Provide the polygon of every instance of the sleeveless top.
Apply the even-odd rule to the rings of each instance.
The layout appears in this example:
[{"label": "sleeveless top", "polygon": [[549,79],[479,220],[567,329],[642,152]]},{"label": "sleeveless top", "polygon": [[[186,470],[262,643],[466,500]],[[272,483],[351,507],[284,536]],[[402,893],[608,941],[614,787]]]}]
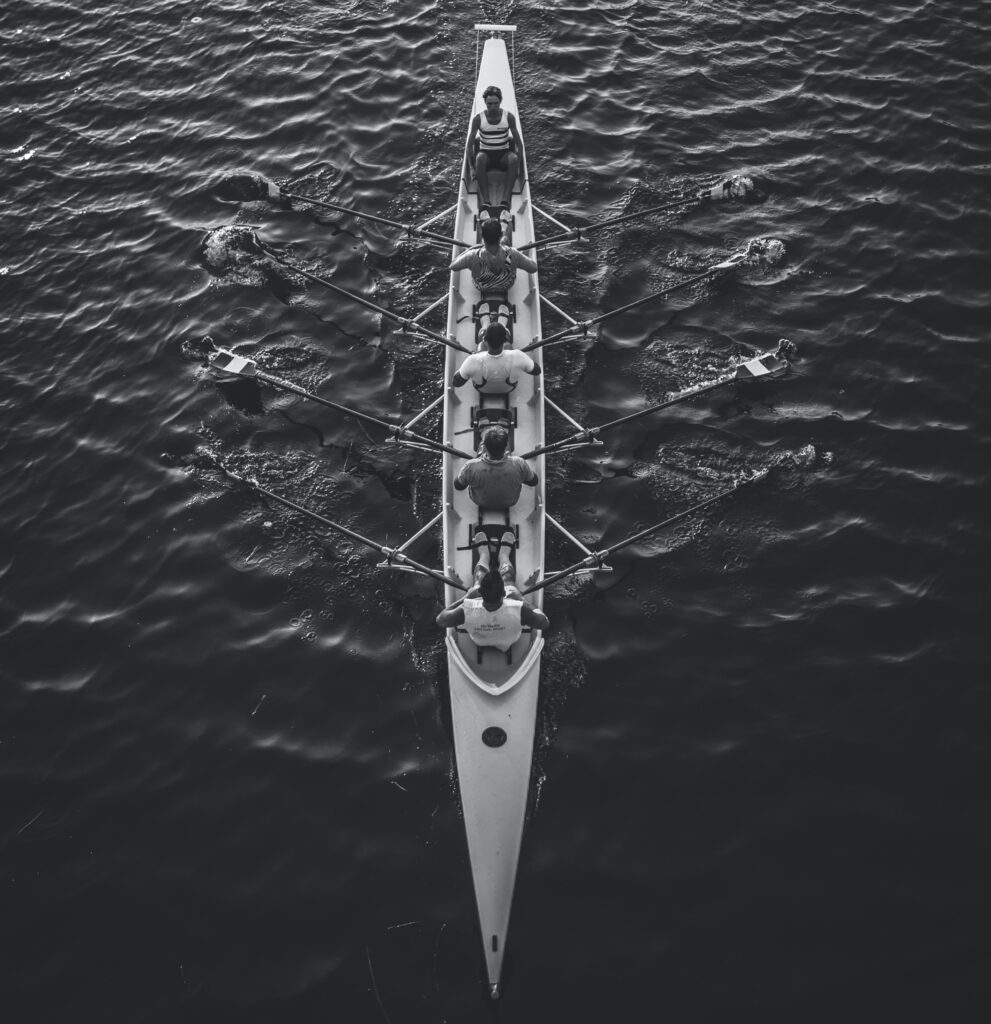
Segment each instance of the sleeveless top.
[{"label": "sleeveless top", "polygon": [[510,133],[507,112],[502,108],[500,119],[497,123],[493,124],[488,121],[485,112],[480,113],[479,141],[481,151],[503,151],[509,148]]},{"label": "sleeveless top", "polygon": [[522,634],[521,612],[523,601],[505,598],[499,608],[493,612],[486,609],[482,597],[464,599],[465,626],[469,635],[476,645],[482,647],[493,646],[503,651],[507,651]]},{"label": "sleeveless top", "polygon": [[519,373],[531,371],[534,366],[533,360],[521,350],[504,348],[501,353],[494,355],[484,349],[467,357],[459,370],[460,375],[473,383],[476,388],[497,391],[508,391],[516,388]]}]

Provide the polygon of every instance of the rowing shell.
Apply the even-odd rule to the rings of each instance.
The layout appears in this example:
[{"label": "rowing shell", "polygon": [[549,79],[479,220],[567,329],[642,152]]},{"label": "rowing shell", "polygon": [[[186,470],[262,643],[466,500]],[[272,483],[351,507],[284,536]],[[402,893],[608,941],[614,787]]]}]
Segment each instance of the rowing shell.
[{"label": "rowing shell", "polygon": [[[422,325],[423,318],[444,301],[440,299],[412,319],[379,306],[291,262],[277,249],[255,238],[256,250],[297,274],[382,315],[408,333],[447,345],[444,393],[405,424],[392,423],[333,401],[265,371],[253,359],[215,347],[209,363],[222,377],[244,378],[292,393],[384,429],[401,445],[442,454],[442,508],[439,515],[398,548],[388,547],[271,490],[217,459],[217,467],[228,477],[326,528],[385,555],[380,567],[415,572],[443,583],[448,606],[458,601],[472,576],[474,556],[470,541],[480,522],[497,538],[510,526],[516,533],[515,565],[518,584],[539,609],[544,587],[579,573],[607,571],[606,558],[708,507],[767,475],[767,470],[747,476],[721,492],[601,550],[591,551],[545,511],[544,455],[600,444],[601,433],[737,382],[777,375],[785,370],[794,345],[782,338],[776,350],[742,362],[720,377],[598,426],[585,428],[544,396],[543,378],[523,374],[509,396],[484,395],[467,386],[457,391],[450,383],[469,352],[476,350],[478,292],[466,270],[451,275],[446,336]],[[508,653],[476,647],[463,630],[449,630],[446,637],[455,757],[490,993],[498,997],[530,786],[543,639],[539,631],[525,632]],[[483,406],[511,422],[511,449],[527,458],[540,477],[537,487],[525,488],[509,515],[478,510],[466,492],[454,489],[454,478],[479,441],[475,412]],[[542,339],[537,275],[519,271],[507,298],[512,311],[511,343],[541,361],[543,348],[573,340],[610,317],[728,273],[749,258],[755,243],[705,271],[587,321],[577,321],[550,304],[570,325]],[[681,190],[659,206],[572,230],[533,206],[524,163],[517,183],[504,182],[505,175],[490,174],[493,199],[508,197],[512,246],[536,254],[533,217],[537,212],[564,230],[540,241],[541,246],[582,237],[591,231],[674,208],[698,206],[733,193],[733,182],[692,194]],[[271,199],[300,201],[406,230],[407,234],[451,245],[454,257],[478,243],[478,191],[470,171],[459,181],[453,236],[443,236],[427,228],[443,214],[415,227],[268,184],[263,190]],[[475,25],[487,37],[480,57],[472,115],[483,110],[482,92],[492,84],[501,88],[503,107],[519,119],[510,61],[503,36],[514,34],[514,26]],[[580,562],[544,575],[544,530],[548,521],[583,553]],[[413,560],[407,551],[441,521],[445,569],[438,571]],[[578,431],[547,444],[544,438],[545,401]],[[411,429],[442,401],[442,441]]]},{"label": "rowing shell", "polygon": [[[491,995],[497,998],[528,797],[532,762],[543,637],[538,631],[524,633],[507,655],[495,648],[479,649],[462,631],[448,630],[447,647],[455,756],[469,853]],[[464,462],[447,454],[442,464],[444,565],[467,581],[472,575],[472,550],[467,546],[480,513],[465,491],[454,490],[453,481]],[[511,525],[519,531],[516,558],[517,579],[520,586],[544,563],[544,461],[541,455],[530,462],[541,480],[535,488],[524,487],[519,501],[511,510]],[[480,60],[472,116],[485,109],[481,93],[492,84],[502,89],[502,108],[519,117],[506,42],[498,33],[512,33],[513,26],[485,26],[475,28],[492,33],[485,41]],[[544,442],[544,398],[542,378],[524,374],[507,401],[516,418],[510,442],[517,454],[535,449]],[[520,270],[507,298],[516,311],[512,331],[513,347],[524,348],[540,335],[540,318],[537,276]],[[467,270],[452,273],[447,332],[466,348],[475,351],[477,328],[471,313],[480,296]],[[458,391],[447,384],[444,403],[444,441],[453,448],[473,436],[472,410],[482,399],[469,384]],[[510,199],[513,247],[535,241],[529,186],[523,170]],[[477,245],[477,184],[461,175],[454,237]],[[449,383],[466,356],[455,349],[448,349],[444,378]],[[448,605],[463,596],[449,586],[446,593]],[[541,591],[532,603],[539,608]]]}]

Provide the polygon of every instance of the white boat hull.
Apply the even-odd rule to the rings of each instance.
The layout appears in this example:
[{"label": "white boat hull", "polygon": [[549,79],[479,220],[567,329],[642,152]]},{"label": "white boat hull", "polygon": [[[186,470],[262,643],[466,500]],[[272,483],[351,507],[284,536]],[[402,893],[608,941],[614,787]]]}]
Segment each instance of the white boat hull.
[{"label": "white boat hull", "polygon": [[[513,647],[510,659],[495,649],[486,649],[482,656],[465,633],[452,630],[447,634],[448,660],[455,756],[470,859],[491,994],[498,994],[530,784],[543,639],[539,632],[525,633]],[[445,455],[443,471],[443,536],[445,564],[467,582],[472,576],[472,552],[467,545],[479,512],[465,491],[454,490],[453,481],[464,462]],[[535,570],[542,573],[544,553],[544,459],[538,458],[531,463],[541,479],[536,488],[526,488],[509,515],[520,536],[516,556],[517,579],[521,587]],[[516,413],[513,448],[519,454],[544,443],[543,391],[541,378],[524,375],[509,399]],[[472,117],[483,109],[482,92],[490,85],[500,86],[503,107],[519,118],[505,41],[496,37],[486,39],[481,57]],[[447,333],[474,352],[476,328],[471,313],[480,297],[467,270],[452,274]],[[513,346],[522,349],[540,335],[539,299],[536,275],[520,271],[508,297],[516,311]],[[471,409],[480,399],[470,383],[457,390],[447,386],[444,407],[444,442],[454,447],[471,449]],[[461,179],[454,237],[476,245],[478,200],[475,183]],[[535,239],[528,184],[524,179],[510,199],[514,226],[512,243],[516,248]],[[449,348],[445,371],[448,384],[466,355]],[[448,586],[446,601],[451,605],[463,595]],[[541,591],[533,603],[539,608]]]}]

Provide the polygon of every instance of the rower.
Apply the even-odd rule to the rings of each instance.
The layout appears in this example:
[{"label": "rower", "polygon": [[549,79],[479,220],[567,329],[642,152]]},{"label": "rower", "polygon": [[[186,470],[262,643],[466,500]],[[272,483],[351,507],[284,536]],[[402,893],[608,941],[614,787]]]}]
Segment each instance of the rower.
[{"label": "rower", "polygon": [[470,380],[476,389],[488,393],[508,393],[515,389],[521,372],[536,376],[541,375],[541,369],[528,354],[520,350],[507,347],[509,333],[504,324],[491,322],[484,330],[482,336],[485,348],[467,357],[453,377],[452,383],[455,388],[460,388]]},{"label": "rower", "polygon": [[522,139],[519,133],[515,116],[501,107],[502,93],[498,86],[491,85],[483,92],[484,112],[477,114],[472,121],[466,148],[465,175],[467,180],[470,174],[472,157],[478,184],[480,205],[484,208],[491,208],[489,171],[505,171],[505,186],[501,206],[508,209],[514,185],[521,167],[525,170]]},{"label": "rower", "polygon": [[482,245],[469,249],[451,262],[449,269],[453,272],[468,269],[484,301],[504,302],[506,296],[516,279],[518,268],[534,274],[537,270],[536,261],[510,246],[503,244],[503,228],[500,221],[491,218],[482,223],[481,230]]},{"label": "rower", "polygon": [[491,569],[491,552],[488,535],[481,531],[474,535],[473,542],[479,552],[474,574],[474,586],[470,589],[459,607],[441,610],[436,619],[437,626],[445,629],[464,625],[471,640],[479,647],[493,647],[508,653],[525,628],[545,630],[549,627],[549,620],[543,612],[528,605],[515,584],[515,573],[510,556],[516,542],[515,532],[507,529],[498,543],[499,559],[498,570]]},{"label": "rower", "polygon": [[469,489],[469,497],[480,509],[507,510],[518,502],[524,484],[531,487],[536,486],[539,481],[538,475],[522,457],[507,454],[509,432],[504,426],[489,426],[484,432],[479,456],[465,463],[454,480],[454,489],[460,491]]}]

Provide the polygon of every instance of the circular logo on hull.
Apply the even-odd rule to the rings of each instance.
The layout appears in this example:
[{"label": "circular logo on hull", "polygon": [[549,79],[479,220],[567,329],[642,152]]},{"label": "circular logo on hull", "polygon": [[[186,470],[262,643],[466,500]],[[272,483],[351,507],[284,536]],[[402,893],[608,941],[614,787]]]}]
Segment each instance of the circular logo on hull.
[{"label": "circular logo on hull", "polygon": [[500,747],[506,742],[507,738],[506,732],[501,727],[493,726],[485,729],[482,734],[482,740],[484,744],[490,747]]}]

